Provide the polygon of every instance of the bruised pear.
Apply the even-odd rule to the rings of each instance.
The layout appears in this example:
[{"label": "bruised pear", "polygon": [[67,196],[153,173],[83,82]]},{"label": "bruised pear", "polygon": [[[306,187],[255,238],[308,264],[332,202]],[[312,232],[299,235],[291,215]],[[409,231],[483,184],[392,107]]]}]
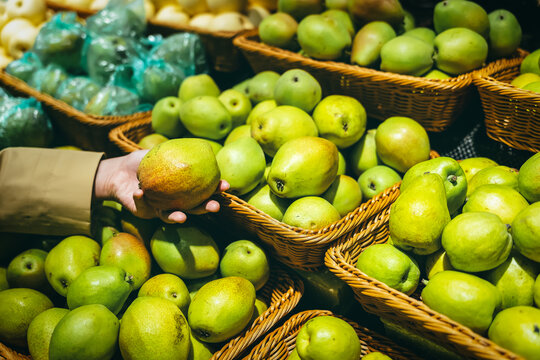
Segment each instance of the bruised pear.
[{"label": "bruised pear", "polygon": [[220,171],[212,148],[207,141],[195,138],[182,138],[170,140],[155,146],[141,160],[137,173],[140,188],[144,191],[144,195],[148,203],[155,208],[165,210],[177,209],[182,210],[189,210],[199,205],[211,196],[218,186],[220,178]]}]

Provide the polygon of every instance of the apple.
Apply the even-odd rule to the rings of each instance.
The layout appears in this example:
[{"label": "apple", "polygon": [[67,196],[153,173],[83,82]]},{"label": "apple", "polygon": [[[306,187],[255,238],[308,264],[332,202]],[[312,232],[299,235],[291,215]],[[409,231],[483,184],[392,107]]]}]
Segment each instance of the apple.
[{"label": "apple", "polygon": [[181,137],[185,132],[185,128],[180,120],[180,110],[182,102],[176,97],[171,96],[160,99],[155,105],[152,111],[152,129],[157,133],[163,135],[169,139]]},{"label": "apple", "polygon": [[364,171],[358,178],[358,183],[362,192],[364,199],[370,199],[382,192],[386,189],[401,181],[400,175],[390,167],[382,165],[378,165]]},{"label": "apple", "polygon": [[215,82],[212,77],[207,74],[191,75],[185,79],[180,86],[178,92],[178,96],[181,101],[184,102],[198,96],[211,96],[218,97],[220,94],[220,90],[218,86]]},{"label": "apple", "polygon": [[278,105],[287,105],[294,106],[308,113],[310,113],[319,102],[322,96],[322,90],[318,81],[309,73],[302,69],[291,69],[283,73],[277,80],[274,87],[273,97]]},{"label": "apple", "polygon": [[260,289],[265,285],[269,278],[270,274],[270,269],[267,257],[263,249],[255,243],[249,240],[238,240],[231,243],[224,249],[219,267],[222,277],[237,276],[245,278],[253,284],[256,290]]},{"label": "apple", "polygon": [[250,99],[246,95],[239,91],[232,89],[228,89],[221,93],[218,98],[223,104],[227,109],[231,115],[232,121],[232,127],[235,128],[241,125],[245,124],[247,118],[252,109],[252,105]]},{"label": "apple", "polygon": [[13,19],[18,18],[23,18],[31,22],[36,26],[40,24],[45,20],[45,16],[47,8],[46,1],[44,0],[7,0],[5,6],[5,12],[9,18]]},{"label": "apple", "polygon": [[183,11],[181,7],[176,4],[167,4],[159,9],[155,15],[154,20],[156,21],[178,25],[188,25],[190,20],[189,15]]},{"label": "apple", "polygon": [[137,297],[148,296],[161,297],[171,301],[177,305],[185,316],[187,316],[187,311],[191,300],[187,286],[181,278],[173,274],[166,273],[162,273],[152,277],[145,281],[139,289]]},{"label": "apple", "polygon": [[193,16],[189,22],[189,25],[196,28],[204,29],[208,29],[215,15],[210,13],[202,13],[194,16]]},{"label": "apple", "polygon": [[243,12],[245,9],[247,4],[247,0],[206,0],[206,3],[210,12],[217,14],[228,12]]},{"label": "apple", "polygon": [[198,14],[203,13],[208,11],[208,7],[206,1],[207,0],[177,0],[178,4],[182,7],[182,9],[190,15],[193,16]]},{"label": "apple", "polygon": [[213,18],[209,25],[208,30],[216,32],[222,31],[233,32],[238,32],[243,30],[252,29],[254,28],[253,24],[250,21],[246,16],[238,12],[225,12],[217,15]]}]

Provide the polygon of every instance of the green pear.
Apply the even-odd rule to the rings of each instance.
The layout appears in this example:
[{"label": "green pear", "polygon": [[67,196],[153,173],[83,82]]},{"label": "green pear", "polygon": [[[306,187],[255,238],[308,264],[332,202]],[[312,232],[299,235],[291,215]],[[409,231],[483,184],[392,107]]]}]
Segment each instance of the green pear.
[{"label": "green pear", "polygon": [[245,124],[237,127],[232,130],[227,136],[224,142],[224,145],[227,145],[241,138],[246,137],[251,137],[251,126],[247,124]]},{"label": "green pear", "polygon": [[537,93],[540,93],[540,81],[533,81],[535,82],[531,82],[524,86],[523,87],[522,89]]},{"label": "green pear", "polygon": [[534,303],[536,307],[540,307],[540,275],[538,275],[535,281],[534,287],[533,289],[534,299]]},{"label": "green pear", "polygon": [[519,75],[512,80],[510,84],[516,87],[521,88],[522,88],[530,83],[540,81],[540,75],[533,73],[524,73]]},{"label": "green pear", "polygon": [[258,186],[258,187],[248,194],[246,196],[245,200],[251,205],[275,219],[281,221],[286,210],[290,204],[290,201],[287,199],[280,198],[271,191],[269,185],[265,183]]},{"label": "green pear", "polygon": [[277,107],[277,102],[273,99],[269,100],[266,100],[259,103],[253,107],[246,120],[246,124],[251,124],[255,118]]},{"label": "green pear", "polygon": [[540,202],[536,202],[526,207],[517,214],[511,225],[511,231],[515,246],[520,253],[533,261],[540,262]]},{"label": "green pear", "polygon": [[462,212],[486,211],[498,215],[504,223],[510,225],[519,212],[529,205],[525,198],[518,192],[510,187],[502,185],[492,184],[487,184],[479,187],[471,194],[463,207]]},{"label": "green pear", "polygon": [[440,1],[435,7],[433,11],[433,23],[435,31],[439,34],[450,28],[458,28],[456,27],[467,28],[476,32],[485,38],[488,37],[490,29],[490,21],[486,12],[479,4],[471,1]]},{"label": "green pear", "polygon": [[300,69],[291,69],[283,73],[277,81],[274,88],[274,98],[278,105],[288,105],[296,107],[308,113],[310,113],[319,102],[322,96],[322,90],[319,83],[311,74],[304,70]]},{"label": "green pear", "polygon": [[316,137],[318,133],[317,127],[311,116],[304,111],[296,107],[288,105],[282,105],[260,115],[252,120],[251,125],[251,136],[258,142],[265,153],[270,156],[275,156],[278,150],[288,141],[301,137],[309,136]]},{"label": "green pear", "polygon": [[7,272],[6,268],[2,267],[0,267],[0,292],[9,288],[9,284],[7,280]]},{"label": "green pear", "polygon": [[333,205],[342,217],[357,208],[362,202],[362,192],[358,183],[354,178],[346,175],[338,175],[334,181],[326,191],[321,196]]},{"label": "green pear", "polygon": [[30,354],[34,360],[49,360],[49,347],[52,334],[57,324],[65,315],[69,313],[69,309],[54,307],[44,311],[35,317],[30,324],[27,331],[27,335],[28,349]]},{"label": "green pear", "polygon": [[380,56],[381,60],[380,69],[383,71],[407,75],[420,76],[428,72],[433,67],[433,58],[434,46],[422,40],[409,36],[397,36],[384,44],[381,49]]},{"label": "green pear", "polygon": [[323,0],[277,0],[277,6],[278,12],[288,13],[298,21],[311,14],[318,14],[322,12],[323,6]]},{"label": "green pear", "polygon": [[334,180],[337,174],[338,162],[338,151],[336,146],[331,142],[322,138],[310,136],[305,136],[290,140],[280,147],[273,160],[268,176],[267,180],[270,187],[273,192],[280,197],[287,198],[296,198],[304,196],[319,195],[326,191]]},{"label": "green pear", "polygon": [[132,289],[132,281],[123,269],[117,266],[99,265],[87,269],[80,274],[72,283],[69,287],[66,298],[69,309],[72,310],[84,305],[95,304],[101,304],[107,307],[114,315],[118,314],[128,297]]},{"label": "green pear", "polygon": [[202,139],[209,143],[211,147],[214,154],[215,155],[222,149],[223,145],[220,143],[212,140],[204,139]]},{"label": "green pear", "polygon": [[380,161],[377,155],[375,137],[376,129],[369,129],[357,143],[352,146],[349,156],[348,166],[354,175],[359,176],[365,171],[380,164]]},{"label": "green pear", "polygon": [[401,35],[402,34],[406,32],[415,28],[416,28],[416,20],[414,16],[411,12],[404,9],[403,11],[404,13],[404,17],[402,21],[397,27],[397,34]]},{"label": "green pear", "polygon": [[[120,230],[123,232],[128,233],[134,236],[145,243],[148,243],[157,226],[158,222],[154,219],[143,219],[136,216],[130,211],[123,207],[120,214]],[[145,192],[145,197],[148,196],[148,192]]]},{"label": "green pear", "polygon": [[537,153],[531,157],[520,167],[518,175],[518,184],[519,192],[531,203],[535,202],[540,201],[540,153]]},{"label": "green pear", "polygon": [[480,186],[488,184],[494,184],[505,185],[510,187],[518,191],[518,171],[515,170],[506,166],[493,166],[481,170],[474,175],[468,183],[467,196],[469,196]]},{"label": "green pear", "polygon": [[39,249],[28,249],[19,254],[12,259],[9,264],[6,271],[6,278],[10,288],[29,288],[37,290],[45,294],[50,295],[54,293],[46,277],[44,265],[48,253],[46,251]]},{"label": "green pear", "polygon": [[430,280],[436,273],[447,270],[454,270],[443,247],[434,253],[430,254],[426,257],[425,264],[425,273]]},{"label": "green pear", "polygon": [[231,88],[240,92],[249,97],[248,88],[249,83],[251,79],[252,78],[248,78],[238,83]]},{"label": "green pear", "polygon": [[433,69],[426,74],[423,77],[427,79],[447,79],[451,78],[451,76],[441,71],[436,69]]},{"label": "green pear", "polygon": [[203,278],[195,279],[186,279],[186,285],[188,289],[191,300],[192,301],[195,295],[201,287],[210,282],[211,281],[221,278],[219,272],[215,272],[215,273],[209,276]]},{"label": "green pear", "polygon": [[522,34],[522,30],[518,20],[509,10],[499,9],[488,14],[489,24],[489,53],[494,58],[509,56],[517,50],[521,42]]},{"label": "green pear", "polygon": [[143,137],[137,144],[142,148],[145,149],[150,149],[154,146],[160,143],[162,143],[170,139],[160,134],[156,133],[152,133]]},{"label": "green pear", "polygon": [[152,129],[157,133],[163,135],[168,138],[179,138],[185,133],[185,129],[180,119],[180,110],[182,103],[179,98],[171,96],[160,99],[155,105],[152,111]]},{"label": "green pear", "polygon": [[324,198],[316,196],[305,196],[296,200],[288,207],[283,216],[282,222],[291,226],[311,230],[316,230],[324,227],[338,221],[341,217],[337,209]]},{"label": "green pear", "polygon": [[318,129],[320,137],[325,138],[333,142],[339,148],[343,149],[351,146],[359,140],[364,135],[366,127],[367,119],[366,111],[360,102],[353,97],[342,95],[331,95],[326,97],[318,104],[313,112],[313,119]]},{"label": "green pear", "polygon": [[431,28],[423,27],[418,27],[407,31],[402,35],[406,36],[410,36],[424,41],[432,45],[434,44],[434,40],[436,36],[436,33]]},{"label": "green pear", "polygon": [[540,336],[538,330],[540,327],[540,309],[534,308],[530,306],[518,306],[506,309],[497,314],[489,328],[488,335],[489,339],[495,343],[521,356],[526,359],[538,359],[540,352]]},{"label": "green pear", "polygon": [[301,48],[306,56],[320,60],[334,60],[339,59],[352,44],[352,40],[351,36],[347,30],[343,25],[333,18],[320,15],[309,15],[300,21],[297,30],[297,37]]},{"label": "green pear", "polygon": [[457,161],[449,157],[440,157],[424,161],[413,166],[405,173],[400,189],[403,192],[409,185],[411,180],[427,172],[438,174],[442,179],[445,187],[447,203],[450,214],[454,214],[463,204],[466,198],[468,186],[465,174]]},{"label": "green pear", "polygon": [[402,24],[405,14],[399,0],[348,0],[348,10],[355,21],[363,24],[372,21],[383,21],[387,22],[391,25],[396,27]]},{"label": "green pear", "polygon": [[152,238],[150,245],[151,251],[154,258],[163,271],[177,275],[184,279],[193,279],[205,277],[215,273],[219,265],[219,250],[213,238],[205,231],[197,227],[188,225],[172,225],[164,224],[157,229]]},{"label": "green pear", "polygon": [[375,244],[368,247],[358,256],[356,267],[365,274],[378,280],[384,283],[390,287],[409,295],[415,291],[419,283],[420,275],[420,270],[416,260],[392,245],[387,244]]},{"label": "green pear", "polygon": [[234,276],[211,281],[200,288],[194,297],[188,311],[188,315],[189,325],[195,337],[203,341],[210,343],[216,343],[225,341],[241,332],[248,324],[253,314],[256,295],[255,289],[253,285],[249,280],[239,277]]},{"label": "green pear", "polygon": [[367,354],[362,357],[363,360],[392,360],[390,357],[380,352],[376,351],[375,351]]},{"label": "green pear", "polygon": [[347,11],[347,0],[325,0],[325,5],[327,9],[338,9]]},{"label": "green pear", "polygon": [[463,170],[465,174],[467,179],[467,183],[469,184],[473,176],[481,170],[490,167],[499,165],[496,162],[488,158],[482,157],[474,157],[472,158],[468,158],[460,161],[460,165]]},{"label": "green pear", "polygon": [[444,185],[440,175],[428,173],[419,176],[412,180],[408,187],[390,207],[389,228],[390,236],[395,246],[404,250],[412,250],[415,254],[425,255],[430,254],[438,250],[441,245],[441,236],[444,228],[450,221],[450,216],[447,205]]},{"label": "green pear", "polygon": [[200,96],[212,96],[217,97],[221,94],[219,88],[215,82],[212,77],[207,74],[199,74],[190,76],[183,80],[179,88],[178,97],[183,103],[193,98]]},{"label": "green pear", "polygon": [[355,35],[356,31],[355,32],[355,27],[351,18],[347,11],[336,9],[329,9],[321,13],[321,15],[335,19],[339,23],[346,28],[352,39]]},{"label": "green pear", "polygon": [[458,27],[446,30],[438,34],[434,41],[435,51],[434,59],[437,68],[451,75],[456,75],[466,73],[481,67],[485,63],[488,53],[488,45],[486,40],[476,32],[466,28]]},{"label": "green pear", "polygon": [[225,277],[235,276],[242,277],[250,281],[257,290],[261,289],[267,282],[270,276],[270,270],[269,261],[264,250],[257,244],[249,240],[238,240],[231,243],[224,249],[221,261],[219,266],[221,275]]},{"label": "green pear", "polygon": [[67,296],[67,291],[72,282],[85,270],[90,267],[98,265],[101,248],[99,244],[89,237],[76,235],[68,237],[63,240],[50,250],[46,258],[44,268],[48,280],[56,292],[63,296]]},{"label": "green pear", "polygon": [[539,48],[528,54],[523,60],[520,66],[520,72],[521,74],[528,73],[534,73],[540,75],[540,48]]},{"label": "green pear", "polygon": [[412,119],[407,117],[390,117],[381,123],[377,128],[375,138],[377,154],[383,163],[404,174],[409,168],[418,163],[429,159],[430,147],[429,139],[426,131],[419,123]]},{"label": "green pear", "polygon": [[486,279],[497,287],[502,296],[502,310],[514,306],[533,306],[534,288],[535,280],[540,271],[540,264],[531,260],[526,258],[517,252],[513,252],[503,263],[486,274]]},{"label": "green pear", "polygon": [[102,265],[117,266],[125,271],[130,280],[133,290],[139,289],[142,284],[150,277],[151,267],[151,256],[143,241],[128,233],[118,233],[103,245],[100,255],[99,263]]},{"label": "green pear", "polygon": [[190,332],[190,339],[191,343],[189,357],[188,355],[188,360],[211,360],[212,356],[216,350],[212,346],[212,344],[206,343],[202,341],[197,338]]},{"label": "green pear", "polygon": [[225,145],[216,156],[222,179],[226,180],[230,185],[230,192],[237,195],[243,195],[254,189],[260,182],[264,174],[266,166],[265,154],[257,141],[251,137],[244,137]]},{"label": "green pear", "polygon": [[401,179],[400,175],[396,171],[389,167],[382,165],[378,165],[368,169],[361,174],[357,180],[365,200],[371,199],[382,192],[386,189],[398,183]]},{"label": "green pear", "polygon": [[247,117],[252,109],[252,105],[250,100],[248,96],[239,91],[233,89],[229,89],[224,91],[220,94],[218,98],[228,110],[231,116],[233,129],[241,125],[245,124]]},{"label": "green pear", "polygon": [[345,175],[347,171],[347,167],[345,158],[342,152],[338,150],[338,168],[337,175]]},{"label": "green pear", "polygon": [[441,241],[452,266],[457,270],[469,272],[478,272],[490,270],[502,264],[508,257],[512,248],[512,238],[506,226],[497,215],[486,212],[466,212],[458,215],[449,222],[444,229],[442,234]]},{"label": "green pear", "polygon": [[372,21],[363,26],[354,36],[351,52],[350,62],[359,66],[370,67],[374,66],[378,63],[382,46],[387,42],[397,36],[391,25],[383,21]]},{"label": "green pear", "polygon": [[422,301],[430,308],[452,319],[478,333],[482,334],[486,332],[490,325],[496,312],[500,309],[501,301],[501,295],[496,287],[487,281],[481,278],[471,274],[450,270],[436,273],[428,282],[421,294]]},{"label": "green pear", "polygon": [[191,99],[182,104],[180,111],[180,118],[182,123],[189,132],[196,136],[216,140],[224,138],[232,129],[232,119],[231,115],[227,109],[217,97],[213,96],[198,96]]},{"label": "green pear", "polygon": [[140,288],[138,293],[138,297],[148,296],[161,297],[170,301],[171,301],[177,305],[186,317],[191,299],[188,288],[182,279],[174,274],[164,273],[154,276],[146,281]]},{"label": "green pear", "polygon": [[249,82],[247,89],[248,95],[251,101],[254,105],[266,100],[272,100],[274,97],[274,88],[276,83],[280,76],[280,74],[274,71],[262,71],[253,76]]},{"label": "green pear", "polygon": [[296,31],[298,26],[297,22],[290,14],[283,12],[276,12],[278,13],[271,14],[264,18],[259,25],[259,35],[261,42],[273,46],[280,48],[295,50],[298,46],[295,40]]}]

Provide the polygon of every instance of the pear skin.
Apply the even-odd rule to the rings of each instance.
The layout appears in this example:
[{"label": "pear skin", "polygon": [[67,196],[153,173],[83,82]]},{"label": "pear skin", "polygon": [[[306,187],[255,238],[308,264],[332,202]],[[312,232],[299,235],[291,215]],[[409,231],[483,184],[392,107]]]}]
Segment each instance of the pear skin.
[{"label": "pear skin", "polygon": [[378,20],[387,22],[391,25],[396,26],[402,24],[405,14],[399,0],[348,0],[348,10],[351,15],[357,22],[362,23]]},{"label": "pear skin", "polygon": [[366,67],[374,66],[380,58],[380,52],[383,45],[388,41],[396,37],[395,30],[387,23],[383,21],[373,21],[363,26],[355,35],[353,41],[350,60],[352,64],[355,64]]}]

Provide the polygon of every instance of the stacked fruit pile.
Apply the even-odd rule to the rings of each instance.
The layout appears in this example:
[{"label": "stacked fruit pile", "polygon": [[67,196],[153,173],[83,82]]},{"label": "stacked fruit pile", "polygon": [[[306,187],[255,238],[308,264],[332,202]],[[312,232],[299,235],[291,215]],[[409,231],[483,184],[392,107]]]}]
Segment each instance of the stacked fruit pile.
[{"label": "stacked fruit pile", "polygon": [[520,66],[520,74],[513,79],[510,83],[512,85],[522,89],[540,93],[540,49],[537,49],[525,57],[522,62]]}]

